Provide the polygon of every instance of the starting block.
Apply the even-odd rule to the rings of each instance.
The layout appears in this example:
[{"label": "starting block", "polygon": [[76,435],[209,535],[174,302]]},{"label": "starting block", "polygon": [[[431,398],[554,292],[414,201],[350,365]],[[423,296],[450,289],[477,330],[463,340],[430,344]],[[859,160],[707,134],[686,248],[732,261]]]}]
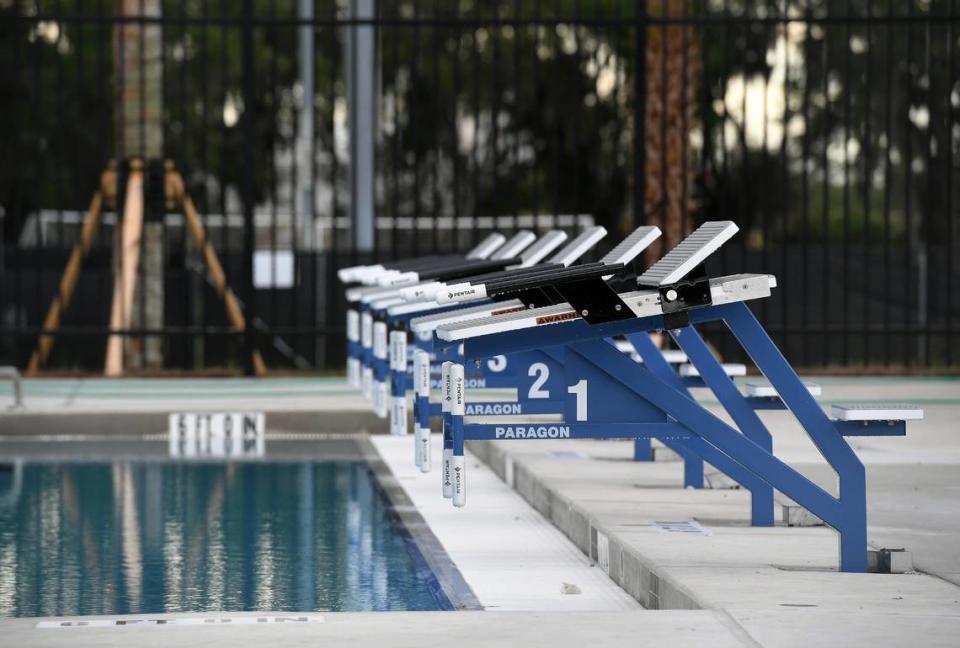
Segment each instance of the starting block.
[{"label": "starting block", "polygon": [[831,412],[841,433],[846,436],[904,436],[906,432],[906,420],[921,420],[924,414],[922,409],[914,405],[903,404],[851,403],[833,405]]},{"label": "starting block", "polygon": [[[491,300],[458,313],[429,314],[409,321],[416,349],[413,353],[417,460],[421,470],[429,470],[429,457],[424,455],[429,437],[431,361],[441,361],[442,400],[439,407],[443,430],[442,493],[458,507],[466,505],[464,443],[469,440],[608,439],[660,440],[684,456],[685,484],[692,485],[705,460],[751,492],[751,520],[754,525],[772,525],[775,488],[839,532],[841,570],[859,572],[867,569],[865,469],[844,437],[857,434],[904,434],[907,421],[921,419],[924,412],[915,406],[864,404],[836,406],[830,419],[813,398],[819,387],[803,383],[746,304],[769,296],[777,284],[773,276],[753,273],[710,278],[702,264],[738,231],[734,222],[707,222],[638,278],[622,262],[545,270],[476,284],[467,282],[472,298]],[[838,476],[839,497],[820,488],[774,454],[771,434],[757,412],[773,402],[791,412]],[[770,384],[755,384],[742,393],[731,377],[746,372],[721,365],[712,354],[697,328],[708,323],[725,325]],[[519,394],[510,412],[478,412],[499,417],[495,423],[471,421],[471,378],[494,377],[496,370]],[[690,397],[688,380],[694,377],[714,393],[734,423],[729,425]],[[688,360],[689,369],[676,370],[649,338],[651,332],[666,332]],[[614,340],[624,336],[643,361],[639,363],[617,348]],[[549,421],[533,423],[512,414],[554,414]],[[406,371],[399,349],[407,332],[399,331],[395,372]]]},{"label": "starting block", "polygon": [[[448,263],[456,260],[465,261],[475,259],[486,259],[507,241],[501,233],[493,233],[482,240],[479,244],[462,256],[456,255],[434,256],[397,261],[387,266],[380,264],[363,265],[343,268],[338,271],[338,278],[348,286],[347,293],[349,301],[357,301],[364,292],[364,287],[376,286],[384,276],[396,277],[408,271],[414,272],[418,269],[429,267],[431,263]],[[362,373],[363,358],[370,360],[373,340],[372,327],[372,318],[362,319],[360,311],[354,307],[347,310],[346,330],[348,343],[347,372],[348,380],[351,385],[358,388],[362,387],[365,396],[370,397],[372,390],[372,373],[368,376]]]},{"label": "starting block", "polygon": [[[695,365],[688,363],[684,363],[679,366],[679,374],[685,384],[689,387],[707,387],[700,374],[699,370]],[[739,363],[721,363],[720,366],[725,375],[730,378],[746,376],[746,365]]]},{"label": "starting block", "polygon": [[[747,382],[744,389],[747,399],[755,409],[762,410],[781,410],[786,408],[775,387],[769,383]],[[808,382],[804,382],[804,386],[812,397],[819,397],[822,393],[822,389],[820,385]]]},{"label": "starting block", "polygon": [[[748,397],[759,398],[779,398],[776,388],[768,383],[764,383],[750,382],[745,385],[745,392]],[[805,382],[804,386],[813,397],[822,395],[822,389],[820,385],[813,383]]]},{"label": "starting block", "polygon": [[[721,367],[727,377],[739,377],[746,376],[746,365],[739,363],[722,363]],[[681,377],[700,378],[700,373],[695,365],[685,363],[680,366],[679,373]]]},{"label": "starting block", "polygon": [[515,257],[536,238],[531,232],[521,231],[510,240],[498,233],[491,234],[464,256],[452,255],[423,257],[400,261],[390,265],[357,266],[340,270],[337,274],[343,283],[354,284],[345,291],[351,306],[347,311],[348,379],[351,385],[361,388],[365,397],[372,401],[376,414],[386,417],[388,408],[385,384],[388,362],[388,331],[383,317],[375,319],[372,305],[384,301],[392,304],[398,291],[412,286],[487,272],[493,272],[524,263],[525,259]]},{"label": "starting block", "polygon": [[[369,294],[360,296],[362,315],[371,321],[370,352],[366,353],[366,345],[361,334],[358,366],[362,367],[364,388],[369,381],[375,413],[387,416],[387,409],[383,404],[388,386],[395,405],[390,411],[391,431],[395,434],[405,434],[407,430],[406,410],[398,401],[406,401],[406,394],[413,386],[408,375],[409,355],[405,364],[396,354],[389,353],[395,360],[385,372],[387,351],[383,346],[388,330],[407,332],[409,322],[417,315],[447,313],[464,309],[475,315],[480,313],[472,307],[463,307],[464,300],[497,303],[483,296],[478,297],[468,296],[473,288],[496,284],[502,286],[521,277],[533,279],[550,270],[582,274],[610,268],[609,263],[567,268],[605,236],[606,230],[600,226],[587,229],[542,264],[536,264],[566,239],[565,233],[555,231],[547,234],[531,246],[521,257],[519,263],[500,271],[483,273],[460,278],[456,286],[437,281],[396,289],[387,297],[381,290],[375,299],[370,299]],[[478,378],[486,386],[511,386],[505,374]],[[491,372],[495,374],[501,371],[495,361],[490,363]],[[438,383],[431,375],[431,387]],[[513,305],[501,302],[500,308]],[[486,315],[497,310],[487,308]]]},{"label": "starting block", "polygon": [[[563,300],[561,292],[540,290],[546,265],[534,272],[504,272],[492,281],[487,277],[474,278],[469,285],[486,296],[478,306],[453,306],[432,314],[413,318],[409,327],[420,350],[426,353],[433,352],[433,334],[439,326],[484,316],[494,316],[518,312],[536,305]],[[548,398],[550,377],[560,375],[559,367],[553,360],[536,353],[509,357],[497,356],[476,367],[480,371],[472,371],[473,382],[481,381],[483,386],[518,388],[520,397],[518,401],[467,403],[467,415],[548,414],[558,412],[559,402]],[[625,239],[597,263],[565,269],[599,238],[597,228],[585,231],[551,260],[552,277],[561,277],[560,283],[574,283],[591,277],[597,280],[611,281],[614,274],[630,263],[661,233],[655,227],[641,227]],[[438,413],[435,407],[431,413],[417,405],[415,409],[419,429],[424,429],[431,414]],[[411,309],[398,305],[388,310],[391,316],[410,313]],[[455,353],[442,355],[458,361],[463,360],[458,346]],[[468,373],[468,387],[471,381]]]}]

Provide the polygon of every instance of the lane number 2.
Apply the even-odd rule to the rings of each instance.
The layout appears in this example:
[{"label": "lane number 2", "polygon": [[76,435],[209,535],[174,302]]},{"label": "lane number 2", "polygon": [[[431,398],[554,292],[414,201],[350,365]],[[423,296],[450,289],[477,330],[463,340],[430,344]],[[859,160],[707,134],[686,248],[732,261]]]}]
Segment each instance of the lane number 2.
[{"label": "lane number 2", "polygon": [[530,365],[528,371],[528,377],[536,377],[531,386],[528,392],[528,399],[549,399],[550,395],[549,391],[542,388],[549,378],[549,368],[545,363],[538,362]]}]

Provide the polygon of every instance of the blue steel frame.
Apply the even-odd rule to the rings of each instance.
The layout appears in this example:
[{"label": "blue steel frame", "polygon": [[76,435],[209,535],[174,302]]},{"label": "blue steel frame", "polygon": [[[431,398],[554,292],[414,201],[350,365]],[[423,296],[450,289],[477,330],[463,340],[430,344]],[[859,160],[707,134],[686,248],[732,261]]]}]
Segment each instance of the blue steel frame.
[{"label": "blue steel frame", "polygon": [[[830,421],[744,302],[689,310],[690,326],[669,331],[700,372],[705,384],[713,390],[740,429],[732,427],[694,401],[672,370],[667,374],[649,352],[643,366],[630,360],[604,339],[619,335],[639,337],[652,330],[665,330],[662,315],[626,320],[591,326],[581,320],[466,339],[463,356],[470,360],[564,346],[567,385],[572,386],[585,377],[603,380],[603,389],[591,390],[589,398],[606,399],[589,411],[618,411],[623,420],[577,421],[537,426],[526,423],[464,424],[462,417],[451,417],[443,426],[455,454],[462,453],[463,440],[509,438],[519,428],[523,438],[662,438],[670,445],[700,456],[744,485],[751,492],[753,524],[772,524],[772,491],[779,490],[831,526],[840,535],[840,569],[854,573],[867,570],[865,468],[842,436],[846,433],[867,433],[873,426]],[[834,497],[774,455],[769,431],[755,413],[757,403],[741,395],[706,347],[694,325],[722,320],[773,387],[839,477],[839,497]],[[632,409],[646,414],[625,419],[622,400],[629,395]],[[565,394],[566,412],[571,412],[571,396]],[[898,434],[899,423],[884,428]]]},{"label": "blue steel frame", "polygon": [[[485,364],[467,374],[467,386],[493,388],[515,388],[520,378],[516,372],[516,367],[529,365],[522,358],[512,357],[503,369],[495,370]],[[405,396],[413,387],[410,371],[395,371],[387,362],[382,371],[375,370],[375,380],[388,382],[390,386],[390,396],[396,398]],[[449,312],[494,301],[447,305],[409,315],[386,315],[388,330],[405,330],[410,337],[409,323],[413,318],[445,312]],[[459,351],[459,345],[448,347],[438,347],[434,344],[432,336],[427,340],[414,336],[413,348],[427,351],[434,354],[434,363],[438,365],[445,360],[462,361],[462,356]],[[514,414],[545,414],[558,412],[559,405],[554,401],[542,402],[521,398],[519,402],[508,402],[488,403],[484,405],[519,406]],[[429,408],[429,416],[440,416],[440,403],[424,403],[418,397],[414,402],[414,417],[417,421],[419,412],[425,408]],[[430,382],[432,388],[441,388],[439,376]],[[467,404],[467,415],[475,414],[476,405]],[[366,361],[366,357],[358,355],[362,367]],[[377,359],[371,356],[376,369]]]},{"label": "blue steel frame", "polygon": [[[669,433],[655,437],[678,453],[684,459],[684,486],[702,489],[704,482],[704,459],[752,493],[752,524],[759,526],[773,525],[774,509],[772,489],[697,437],[680,438]],[[707,386],[712,388],[740,425],[748,432],[748,436],[770,448],[772,440],[752,410],[755,404],[741,394],[712,357],[713,371],[709,372],[710,382],[705,378],[680,378],[645,332],[626,335],[654,373],[686,393],[687,386]],[[531,367],[546,354],[554,367],[563,365],[563,355],[539,350],[509,355],[506,368],[495,372],[485,364],[481,364],[481,371],[471,374],[471,381],[483,387],[518,387],[518,401],[474,403],[466,405],[466,415],[481,415],[497,407],[510,415],[552,414],[561,413],[563,404],[555,399],[537,400],[524,396],[527,392],[523,377],[516,372],[517,367]],[[429,418],[441,415],[441,403],[429,403],[429,397],[414,396],[414,426],[429,430]],[[458,345],[445,348],[435,344],[431,337],[415,339],[417,348],[435,352],[437,363],[446,360],[463,361]],[[388,367],[391,398],[404,398],[413,385],[409,373],[397,371]],[[459,310],[463,305],[450,305],[411,315],[387,316],[388,328],[407,331],[410,320],[421,315]],[[650,436],[635,438],[635,459],[650,459]],[[551,393],[562,390],[562,385],[554,384],[559,371],[552,371],[554,378],[548,386]],[[375,381],[384,381],[383,369],[375,371]],[[399,423],[406,433],[406,420]],[[391,420],[391,431],[397,428]],[[438,379],[433,386],[440,387]]]},{"label": "blue steel frame", "polygon": [[[755,494],[752,520],[754,525],[773,525],[773,501],[772,490],[755,479],[724,456],[697,438],[682,440],[665,434],[660,441],[677,452],[684,460],[684,486],[701,489],[704,483],[703,466],[705,458],[713,465]],[[472,380],[481,382],[484,387],[518,387],[518,401],[466,404],[466,416],[489,413],[491,406],[498,406],[508,414],[521,415],[561,413],[563,403],[555,400],[537,400],[525,397],[527,385],[523,384],[523,377],[517,373],[517,367],[527,368],[537,361],[544,351],[531,351],[520,354],[510,354],[506,370],[492,371],[484,364]],[[684,391],[689,386],[708,386],[702,378],[680,378],[646,333],[635,333],[626,336],[655,373]],[[782,408],[780,399],[751,399],[742,396],[724,374],[723,379],[731,388],[720,394],[721,401],[733,400],[730,410],[748,409],[745,417],[753,414],[745,404],[755,407],[771,408],[776,406],[765,401],[774,400]],[[429,417],[440,416],[440,403],[429,404],[429,399],[414,398],[414,421],[423,429],[429,428]],[[458,346],[444,348],[435,344],[431,337],[415,339],[417,348],[437,353],[437,360],[463,361]],[[391,369],[391,393],[394,398],[401,397],[411,388],[409,376]],[[635,459],[646,460],[651,457],[649,437],[636,438]],[[405,330],[413,316],[389,316],[388,321],[391,328],[399,326]],[[765,445],[770,446],[769,436],[762,426],[751,428],[751,435],[762,438],[766,434]],[[429,313],[456,311],[460,305],[432,309]],[[554,355],[553,361],[562,366],[564,357]],[[757,495],[762,491],[768,492],[763,496]]]},{"label": "blue steel frame", "polygon": [[[688,386],[704,386],[710,388],[744,435],[772,456],[772,436],[754,411],[760,409],[782,409],[786,407],[782,398],[752,398],[743,396],[710,352],[694,327],[690,326],[669,332],[700,373],[700,379],[681,378],[665,360],[645,331],[625,333],[627,338],[642,357],[648,371],[689,399]],[[635,458],[649,458],[650,438],[656,438],[679,454],[684,462],[684,486],[699,488],[703,486],[703,464],[705,460],[751,492],[751,523],[758,526],[771,526],[774,518],[773,486],[699,436],[686,434],[676,426],[618,422],[602,424],[580,424],[574,435],[635,438]],[[515,370],[517,366],[527,367],[535,360],[528,356],[546,352],[532,349],[524,353],[509,353],[511,370],[491,373],[484,364],[481,371],[471,374],[471,381],[483,387],[516,386],[520,379]],[[904,422],[847,423],[827,421],[842,435],[905,434]],[[521,397],[517,402],[482,404],[503,406],[516,405],[509,413],[518,415],[560,412],[562,404],[556,400],[534,401],[525,398]],[[378,360],[369,355],[374,364],[376,381],[389,380],[393,397],[404,395],[412,386],[409,374],[377,366]],[[440,415],[440,403],[429,403],[429,397],[416,396],[414,406],[414,419],[419,426],[429,430],[429,417]],[[416,347],[435,350],[438,360],[460,360],[460,344],[444,347],[431,340],[415,339]],[[459,447],[449,429],[462,426],[447,414],[443,446],[457,454]],[[412,316],[389,316],[387,326],[392,330],[399,325],[405,331]],[[461,305],[450,305],[416,315],[457,310]],[[467,404],[467,416],[480,413],[481,404]],[[550,353],[559,364],[563,365],[563,354]]]}]

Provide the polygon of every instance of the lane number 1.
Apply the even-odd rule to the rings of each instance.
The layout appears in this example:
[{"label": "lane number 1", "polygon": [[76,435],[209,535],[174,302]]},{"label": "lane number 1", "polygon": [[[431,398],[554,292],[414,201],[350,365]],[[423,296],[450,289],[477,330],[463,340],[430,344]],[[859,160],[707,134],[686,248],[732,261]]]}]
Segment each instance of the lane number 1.
[{"label": "lane number 1", "polygon": [[575,417],[577,421],[586,421],[588,417],[587,401],[588,383],[586,379],[582,379],[574,385],[568,387],[567,392],[576,396],[576,410]]}]

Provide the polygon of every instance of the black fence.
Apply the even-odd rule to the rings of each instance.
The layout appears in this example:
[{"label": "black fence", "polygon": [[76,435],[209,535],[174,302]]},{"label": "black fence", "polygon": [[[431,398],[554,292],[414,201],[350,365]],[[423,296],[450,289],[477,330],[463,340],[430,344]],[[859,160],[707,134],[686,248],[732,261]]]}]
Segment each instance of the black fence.
[{"label": "black fence", "polygon": [[[176,209],[158,218],[159,269],[140,271],[137,322],[121,331],[144,370],[240,370],[249,344],[261,348],[270,369],[338,370],[343,364],[344,306],[334,270],[364,260],[463,248],[493,229],[577,227],[591,220],[609,228],[611,244],[639,223],[658,223],[672,242],[704,220],[733,219],[742,229],[711,270],[718,272],[770,272],[779,278],[774,296],[755,307],[790,359],[802,367],[956,369],[960,361],[960,283],[958,197],[953,194],[960,156],[960,20],[956,2],[657,0],[651,2],[559,0],[377,2],[374,18],[357,19],[346,2],[98,0],[0,2],[0,364],[27,366],[101,172],[110,161],[153,147],[179,168],[253,331],[241,336],[232,328]],[[350,179],[347,43],[357,28],[374,29],[378,75],[375,251],[356,249]],[[110,324],[115,213],[106,211],[44,368],[51,370],[101,371]],[[738,353],[721,334],[712,339],[730,360]],[[141,295],[158,292],[159,320]]]}]

